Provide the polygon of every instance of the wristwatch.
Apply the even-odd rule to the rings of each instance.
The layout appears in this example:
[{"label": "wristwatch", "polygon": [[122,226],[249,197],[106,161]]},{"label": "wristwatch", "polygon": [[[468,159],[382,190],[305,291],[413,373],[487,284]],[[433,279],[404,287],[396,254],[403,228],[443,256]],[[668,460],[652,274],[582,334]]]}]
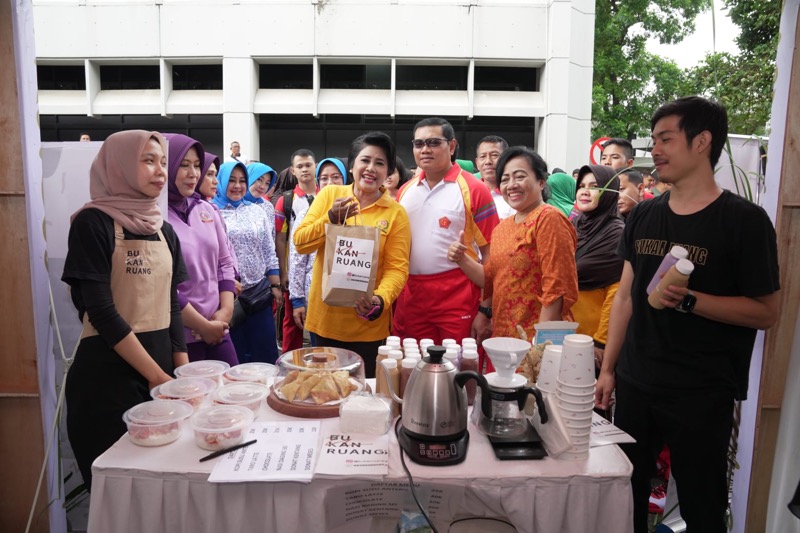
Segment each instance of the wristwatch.
[{"label": "wristwatch", "polygon": [[492,307],[489,307],[479,306],[478,310],[479,312],[484,314],[487,318],[492,319]]},{"label": "wristwatch", "polygon": [[675,307],[675,310],[684,313],[692,313],[697,301],[697,299],[693,292],[689,291],[684,297],[682,301]]}]

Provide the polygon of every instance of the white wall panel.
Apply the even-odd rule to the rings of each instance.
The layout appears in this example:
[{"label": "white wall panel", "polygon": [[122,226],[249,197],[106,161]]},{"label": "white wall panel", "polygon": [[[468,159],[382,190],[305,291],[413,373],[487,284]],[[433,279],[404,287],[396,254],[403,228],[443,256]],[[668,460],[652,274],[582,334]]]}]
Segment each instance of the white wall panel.
[{"label": "white wall panel", "polygon": [[517,116],[540,117],[545,116],[546,110],[543,94],[538,92],[534,93],[495,91],[474,91],[474,116]]},{"label": "white wall panel", "polygon": [[593,65],[594,47],[594,14],[585,14],[573,9],[571,19],[570,28],[570,55],[572,62],[582,66],[586,66],[590,67]]},{"label": "white wall panel", "polygon": [[319,114],[367,114],[390,115],[392,106],[390,90],[357,90],[323,89],[319,92],[318,110]]},{"label": "white wall panel", "polygon": [[570,117],[585,120],[591,120],[593,71],[592,67],[585,67],[570,63],[568,70],[567,95],[568,113]]},{"label": "white wall panel", "polygon": [[536,6],[510,6],[474,7],[475,16],[474,43],[472,53],[475,58],[535,59],[545,59],[547,55],[546,41],[547,19],[547,7]]},{"label": "white wall panel", "polygon": [[93,113],[97,115],[110,114],[150,114],[161,115],[161,98],[159,90],[108,90],[99,92],[93,103]]},{"label": "white wall panel", "polygon": [[469,58],[472,50],[472,12],[469,6],[462,5],[446,6],[429,4],[425,6],[388,5],[364,3],[359,5],[326,4],[324,8],[319,10],[316,20],[317,38],[316,51],[319,56],[343,55],[348,56],[424,57],[431,56]]},{"label": "white wall panel", "polygon": [[466,115],[468,110],[468,99],[466,91],[396,91],[396,115]]}]

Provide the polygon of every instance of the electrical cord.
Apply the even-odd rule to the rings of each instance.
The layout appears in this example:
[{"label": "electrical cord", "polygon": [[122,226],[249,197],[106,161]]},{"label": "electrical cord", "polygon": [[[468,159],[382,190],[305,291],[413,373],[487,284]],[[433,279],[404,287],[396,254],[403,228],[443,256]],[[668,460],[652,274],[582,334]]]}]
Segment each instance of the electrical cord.
[{"label": "electrical cord", "polygon": [[[78,347],[78,342],[76,344],[71,357],[67,359],[64,349],[57,317],[56,314],[52,286],[48,283],[50,312],[59,346],[61,358],[64,365],[62,381],[54,414],[54,420],[48,438],[48,443],[39,476],[25,531],[25,533],[29,532],[31,528],[37,503],[42,486],[51,449],[53,446],[55,433],[58,427],[64,399],[65,384],[69,368],[71,365]],[[59,498],[61,495],[62,484],[59,483]]]},{"label": "electrical cord", "polygon": [[[422,505],[416,493],[413,479],[404,459],[404,450],[399,445],[401,463],[409,481],[409,487],[413,498],[420,512],[426,520],[434,533],[438,533],[438,531],[429,517]],[[395,423],[395,433],[399,443],[399,426],[403,416],[399,416]]]}]

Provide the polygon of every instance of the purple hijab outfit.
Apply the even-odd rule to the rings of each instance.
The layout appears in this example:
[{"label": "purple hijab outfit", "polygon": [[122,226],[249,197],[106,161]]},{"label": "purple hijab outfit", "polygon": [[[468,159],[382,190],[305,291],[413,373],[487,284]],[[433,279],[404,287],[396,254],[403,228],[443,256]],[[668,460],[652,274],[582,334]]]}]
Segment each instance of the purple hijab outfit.
[{"label": "purple hijab outfit", "polygon": [[[235,292],[234,275],[234,262],[229,251],[224,224],[218,211],[210,204],[202,199],[198,191],[200,179],[194,192],[188,198],[181,195],[176,183],[177,175],[183,161],[190,149],[194,148],[202,165],[206,157],[202,145],[192,138],[179,134],[165,134],[169,144],[168,175],[168,220],[179,237],[189,279],[178,285],[179,300],[182,310],[190,302],[194,309],[209,321],[220,306],[220,292]],[[189,328],[185,327],[184,331],[190,361],[213,359],[225,361],[232,365],[238,364],[238,359],[232,342],[227,332],[219,344],[213,345],[206,344]]]}]

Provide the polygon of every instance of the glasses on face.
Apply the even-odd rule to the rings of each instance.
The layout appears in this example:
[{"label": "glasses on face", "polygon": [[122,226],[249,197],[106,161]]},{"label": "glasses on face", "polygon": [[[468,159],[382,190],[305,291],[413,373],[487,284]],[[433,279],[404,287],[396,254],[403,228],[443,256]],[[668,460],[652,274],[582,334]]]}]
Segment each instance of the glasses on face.
[{"label": "glasses on face", "polygon": [[414,139],[412,142],[413,147],[416,149],[422,149],[424,145],[430,148],[435,148],[440,146],[444,143],[448,143],[450,140],[443,138],[435,138],[421,139]]}]

